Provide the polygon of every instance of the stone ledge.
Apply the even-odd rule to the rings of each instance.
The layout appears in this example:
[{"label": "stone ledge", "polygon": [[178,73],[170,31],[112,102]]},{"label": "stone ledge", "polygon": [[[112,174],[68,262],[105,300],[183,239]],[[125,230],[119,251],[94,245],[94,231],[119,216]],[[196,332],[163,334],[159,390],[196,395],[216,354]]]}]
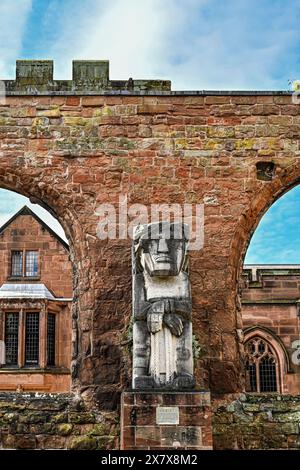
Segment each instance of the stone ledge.
[{"label": "stone ledge", "polygon": [[272,298],[274,299],[242,299],[242,304],[287,304],[291,304],[291,305],[299,303],[299,299],[276,299]]},{"label": "stone ledge", "polygon": [[[80,90],[74,89],[70,90],[71,86],[67,85],[73,82],[65,80],[55,81],[57,85],[54,89],[45,90],[33,89],[15,89],[13,85],[14,81],[12,80],[3,80],[6,88],[6,96],[195,96],[199,96],[203,97],[210,96],[292,96],[291,92],[272,90],[268,91],[238,90],[226,91],[220,90],[171,90],[145,89],[141,90],[137,89],[139,84],[135,82],[151,82],[151,80],[134,80],[136,87],[132,90],[126,89],[126,81],[110,81],[114,85],[122,83],[125,87],[107,90],[98,90],[90,89]],[[60,87],[61,84],[67,84],[65,87]]]},{"label": "stone ledge", "polygon": [[68,403],[75,401],[75,395],[71,393],[55,393],[49,392],[51,393],[27,392],[14,392],[10,391],[6,392],[4,391],[0,391],[0,403],[3,402],[11,403],[16,401],[18,402],[30,400],[30,401],[35,400],[45,400],[46,403],[50,400],[59,401],[64,401]]},{"label": "stone ledge", "polygon": [[67,368],[38,368],[34,369],[26,368],[12,368],[0,367],[0,374],[31,374],[56,375],[70,375],[70,370]]},{"label": "stone ledge", "polygon": [[171,80],[149,80],[145,79],[109,80],[109,61],[101,60],[74,60],[72,68],[72,80],[54,80],[53,74],[54,70],[54,65],[52,60],[16,60],[16,80],[3,80],[2,83],[5,88],[0,87],[0,93],[3,92],[8,96],[54,96],[62,96],[77,95],[81,96],[106,95],[145,96],[143,95],[166,96],[291,96],[293,91],[273,90],[181,90],[171,91]]}]

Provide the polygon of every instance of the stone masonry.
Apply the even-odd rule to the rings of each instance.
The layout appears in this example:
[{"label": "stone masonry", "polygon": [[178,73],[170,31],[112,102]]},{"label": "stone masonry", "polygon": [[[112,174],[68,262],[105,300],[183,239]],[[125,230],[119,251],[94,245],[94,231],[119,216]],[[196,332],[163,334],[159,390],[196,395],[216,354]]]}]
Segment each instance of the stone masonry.
[{"label": "stone masonry", "polygon": [[[163,449],[198,450],[212,450],[211,408],[210,395],[208,392],[170,392],[162,393],[157,391],[155,392],[126,392],[122,395],[121,420],[121,449],[132,450],[150,449],[155,450]],[[178,408],[178,424],[172,425],[157,424],[157,412],[162,408],[172,406]]]},{"label": "stone masonry", "polygon": [[281,395],[258,395],[242,394],[234,400],[217,401],[213,410],[213,435],[214,449],[219,450],[239,449],[240,450],[276,449],[295,450],[300,448],[300,440],[299,436],[300,430],[300,401],[299,396]]},{"label": "stone masonry", "polygon": [[129,386],[131,377],[129,348],[131,307],[130,240],[99,240],[96,233],[98,221],[96,209],[102,203],[118,204],[120,194],[128,194],[128,203],[203,203],[205,219],[204,249],[190,253],[190,272],[193,302],[193,325],[200,352],[195,363],[195,374],[198,386],[216,395],[241,392],[244,388],[242,346],[239,341],[242,324],[238,284],[244,257],[251,235],[264,212],[281,195],[300,180],[300,105],[293,104],[290,92],[229,92],[211,91],[187,92],[171,91],[170,82],[129,80],[125,82],[109,81],[107,66],[100,62],[74,63],[73,81],[52,81],[52,62],[21,61],[17,63],[17,78],[4,82],[7,92],[5,98],[1,98],[0,115],[0,186],[18,192],[47,208],[59,219],[69,240],[73,272],[74,299],[72,316],[73,332],[72,387],[90,406],[98,406],[100,411],[116,409],[120,402],[120,393]]},{"label": "stone masonry", "polygon": [[118,447],[118,437],[119,433],[118,416],[113,412],[107,412],[105,417],[99,415],[96,410],[87,409],[83,402],[66,394],[47,394],[31,393],[23,394],[3,392],[0,395],[0,449],[60,449],[83,450],[109,449]]}]

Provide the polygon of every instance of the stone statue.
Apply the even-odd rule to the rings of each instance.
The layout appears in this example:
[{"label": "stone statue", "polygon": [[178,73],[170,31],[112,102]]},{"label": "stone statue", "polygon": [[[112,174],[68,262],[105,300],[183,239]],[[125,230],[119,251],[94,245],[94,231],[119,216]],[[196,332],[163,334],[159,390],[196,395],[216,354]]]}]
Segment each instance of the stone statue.
[{"label": "stone statue", "polygon": [[153,224],[135,226],[133,240],[133,389],[189,389],[194,388],[192,343],[191,302],[191,295],[187,261],[188,226],[180,223],[173,223],[162,222]]}]

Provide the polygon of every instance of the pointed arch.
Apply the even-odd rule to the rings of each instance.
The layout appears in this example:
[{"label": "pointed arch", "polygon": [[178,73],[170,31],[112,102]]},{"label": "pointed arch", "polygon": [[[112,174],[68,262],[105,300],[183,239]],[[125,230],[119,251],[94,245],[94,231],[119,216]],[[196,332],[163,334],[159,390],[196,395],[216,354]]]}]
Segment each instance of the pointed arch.
[{"label": "pointed arch", "polygon": [[280,338],[268,328],[255,325],[244,330],[244,341],[246,369],[248,373],[248,389],[252,392],[259,392],[263,393],[272,392],[283,393],[284,389],[283,376],[290,371],[290,362],[288,353]]},{"label": "pointed arch", "polygon": [[[79,384],[78,378],[81,349],[81,306],[84,302],[82,294],[83,288],[82,286],[88,284],[86,270],[83,266],[83,260],[87,258],[88,247],[78,212],[78,207],[75,206],[72,194],[66,191],[64,184],[60,178],[62,174],[56,174],[55,170],[51,171],[47,171],[39,166],[20,165],[17,158],[12,159],[8,167],[7,160],[3,158],[0,163],[0,188],[17,193],[28,198],[31,203],[38,204],[49,212],[52,216],[58,220],[64,231],[69,244],[70,260],[72,264],[73,292],[73,299],[71,308],[72,312],[72,338],[71,383],[72,391],[76,391]],[[35,156],[39,156],[38,151]]]},{"label": "pointed arch", "polygon": [[300,184],[300,160],[296,160],[289,166],[285,168],[279,168],[277,173],[273,180],[266,184],[262,184],[258,188],[249,205],[247,210],[241,214],[232,240],[231,246],[233,263],[235,267],[234,280],[237,288],[238,286],[237,280],[241,278],[245,258],[252,236],[256,229],[260,221],[271,205],[294,187]]}]

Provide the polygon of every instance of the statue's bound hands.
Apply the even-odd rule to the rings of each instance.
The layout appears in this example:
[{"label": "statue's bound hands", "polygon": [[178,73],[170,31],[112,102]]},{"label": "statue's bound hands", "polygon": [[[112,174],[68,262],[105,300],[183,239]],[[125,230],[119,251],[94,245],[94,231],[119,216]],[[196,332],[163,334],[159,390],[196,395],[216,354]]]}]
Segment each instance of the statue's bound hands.
[{"label": "statue's bound hands", "polygon": [[165,305],[164,301],[156,301],[158,302],[154,302],[147,316],[147,321],[148,329],[150,333],[155,333],[161,330],[162,329],[163,319],[165,309]]},{"label": "statue's bound hands", "polygon": [[163,319],[165,324],[167,325],[173,335],[177,336],[181,336],[181,335],[183,331],[183,324],[182,320],[180,316],[175,314],[165,314]]},{"label": "statue's bound hands", "polygon": [[163,315],[164,314],[157,313],[159,314],[153,313],[148,315],[147,320],[148,329],[150,333],[155,333],[161,330],[162,329]]}]

